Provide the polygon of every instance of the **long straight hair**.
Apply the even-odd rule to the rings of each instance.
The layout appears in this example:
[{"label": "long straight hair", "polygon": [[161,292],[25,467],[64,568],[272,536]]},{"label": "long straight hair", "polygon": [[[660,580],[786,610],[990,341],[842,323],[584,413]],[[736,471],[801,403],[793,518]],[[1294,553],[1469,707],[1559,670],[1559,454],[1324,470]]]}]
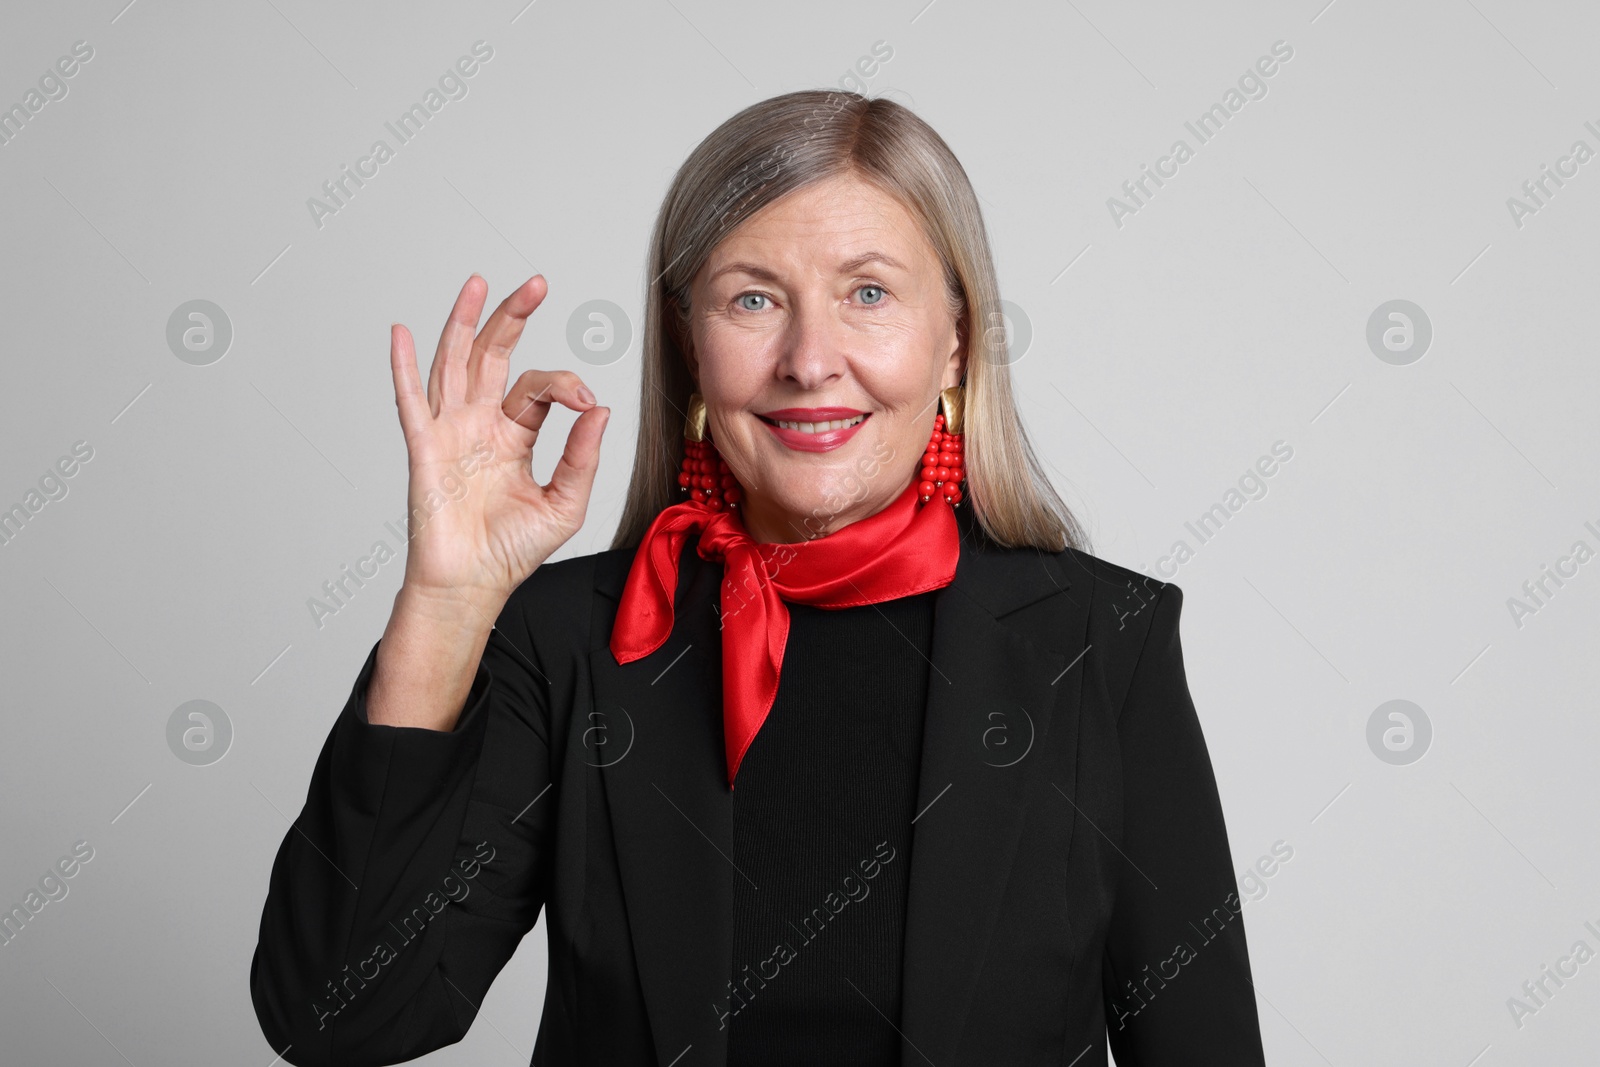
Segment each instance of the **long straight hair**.
[{"label": "long straight hair", "polygon": [[718,243],[759,209],[804,186],[839,175],[855,174],[895,197],[921,222],[943,265],[948,300],[966,350],[963,414],[965,497],[981,530],[998,545],[1060,551],[1066,547],[1088,548],[1084,532],[1041,468],[1015,406],[998,284],[978,201],[962,166],[942,138],[912,111],[890,100],[834,90],[804,90],[774,97],[744,108],[707,136],[680,166],[657,215],[649,250],[639,428],[629,490],[612,548],[636,546],[657,514],[682,496],[677,482],[688,399],[696,387],[682,349],[689,328],[690,286]]}]

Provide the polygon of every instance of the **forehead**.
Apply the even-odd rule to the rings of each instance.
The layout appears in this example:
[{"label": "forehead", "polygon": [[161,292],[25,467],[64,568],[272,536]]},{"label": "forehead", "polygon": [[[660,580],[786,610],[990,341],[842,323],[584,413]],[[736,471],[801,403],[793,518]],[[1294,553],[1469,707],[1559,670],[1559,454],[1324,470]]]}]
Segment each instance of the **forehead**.
[{"label": "forehead", "polygon": [[757,260],[772,267],[803,264],[814,269],[834,269],[866,252],[879,251],[917,271],[936,267],[937,256],[916,217],[896,198],[875,185],[849,174],[812,183],[772,202],[742,223],[715,247],[700,275],[703,279],[732,263]]}]

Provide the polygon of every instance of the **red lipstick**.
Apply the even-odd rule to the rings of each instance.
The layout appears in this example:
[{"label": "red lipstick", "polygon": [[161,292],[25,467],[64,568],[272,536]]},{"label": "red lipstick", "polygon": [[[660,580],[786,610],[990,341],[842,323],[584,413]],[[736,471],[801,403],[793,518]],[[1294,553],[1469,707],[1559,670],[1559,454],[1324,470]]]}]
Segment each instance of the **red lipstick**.
[{"label": "red lipstick", "polygon": [[[796,451],[819,452],[830,451],[844,445],[865,424],[870,415],[857,409],[841,407],[819,407],[815,408],[783,408],[757,414],[780,443]],[[826,422],[859,417],[863,416],[860,421],[846,428],[809,433],[776,425],[776,420],[787,422]]]}]

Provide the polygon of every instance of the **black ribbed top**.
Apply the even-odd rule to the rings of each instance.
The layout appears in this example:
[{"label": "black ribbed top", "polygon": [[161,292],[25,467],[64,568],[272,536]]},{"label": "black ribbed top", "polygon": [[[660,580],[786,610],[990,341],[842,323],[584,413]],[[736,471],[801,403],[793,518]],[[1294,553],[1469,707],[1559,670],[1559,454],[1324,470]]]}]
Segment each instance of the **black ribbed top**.
[{"label": "black ribbed top", "polygon": [[902,956],[912,834],[927,689],[935,591],[876,604],[835,610],[790,604],[791,625],[774,706],[740,763],[732,798],[734,877],[729,1067],[779,1067],[825,1063],[898,1067]]}]

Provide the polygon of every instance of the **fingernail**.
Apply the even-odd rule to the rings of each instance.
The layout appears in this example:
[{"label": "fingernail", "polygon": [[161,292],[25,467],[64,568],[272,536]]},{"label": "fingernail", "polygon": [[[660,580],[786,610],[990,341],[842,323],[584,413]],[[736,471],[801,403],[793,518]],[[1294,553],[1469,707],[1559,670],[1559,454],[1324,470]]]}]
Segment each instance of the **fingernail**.
[{"label": "fingernail", "polygon": [[597,400],[595,394],[586,386],[580,386],[577,392],[580,399],[587,403],[594,404]]}]

